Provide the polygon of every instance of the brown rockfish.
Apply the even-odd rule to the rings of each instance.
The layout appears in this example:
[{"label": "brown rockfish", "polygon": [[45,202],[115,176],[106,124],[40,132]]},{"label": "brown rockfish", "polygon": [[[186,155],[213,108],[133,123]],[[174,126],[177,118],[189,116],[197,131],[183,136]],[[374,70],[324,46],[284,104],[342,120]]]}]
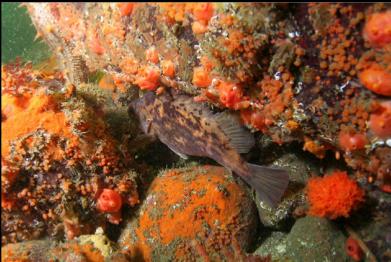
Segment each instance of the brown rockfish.
[{"label": "brown rockfish", "polygon": [[168,92],[158,95],[152,92],[148,92],[143,96],[132,102],[129,108],[138,116],[142,130],[147,134],[158,138],[173,151],[182,157],[186,157],[187,155],[212,158],[218,163],[237,174],[256,190],[260,200],[274,208],[279,202],[288,185],[289,180],[287,172],[283,169],[264,167],[248,163],[243,160],[240,153],[247,153],[254,146],[254,139],[251,133],[236,119],[229,113],[224,113],[213,114],[206,105],[194,102],[191,96],[180,94],[172,94]]}]

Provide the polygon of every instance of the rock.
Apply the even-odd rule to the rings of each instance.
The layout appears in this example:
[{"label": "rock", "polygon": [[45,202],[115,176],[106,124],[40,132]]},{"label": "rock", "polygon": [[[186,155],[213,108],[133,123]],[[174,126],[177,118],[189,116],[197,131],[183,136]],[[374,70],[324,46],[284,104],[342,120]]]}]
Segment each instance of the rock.
[{"label": "rock", "polygon": [[295,224],[286,239],[286,256],[295,261],[349,261],[344,249],[345,247],[346,237],[328,220],[321,218],[307,216],[307,217],[299,219]]},{"label": "rock", "polygon": [[72,239],[76,236],[93,233],[97,227],[104,226],[112,221],[96,209],[96,199],[105,187],[118,191],[124,199],[124,206],[135,206],[138,202],[136,174],[130,170],[133,166],[133,156],[113,137],[98,105],[102,94],[94,94],[90,85],[83,85],[83,91],[65,83],[61,73],[55,72],[48,74],[44,80],[39,80],[41,73],[32,69],[31,64],[22,64],[18,61],[1,67],[3,80],[1,101],[2,105],[2,205],[1,222],[2,245],[11,243],[50,237],[54,239]]},{"label": "rock", "polygon": [[113,253],[115,248],[114,243],[109,240],[106,235],[103,234],[103,231],[99,232],[99,227],[96,233],[97,234],[89,235],[82,235],[78,237],[78,241],[80,245],[92,244],[95,248],[99,250],[103,257],[109,257]]},{"label": "rock", "polygon": [[345,252],[345,247],[346,237],[328,220],[321,218],[307,216],[296,221],[289,234],[281,232],[273,232],[260,246],[254,253],[254,254],[262,256],[271,255],[272,259],[278,261],[297,261],[304,262],[309,261],[313,262],[320,261],[350,261]]},{"label": "rock", "polygon": [[137,218],[129,220],[119,240],[119,244],[123,250],[130,250],[133,259],[142,259],[155,261],[156,259],[170,261],[174,258],[187,260],[199,258],[205,254],[213,261],[223,259],[227,246],[230,252],[235,252],[233,242],[238,241],[241,250],[247,250],[254,239],[258,222],[254,203],[244,187],[237,183],[225,168],[213,166],[197,166],[163,171],[152,183]]},{"label": "rock", "polygon": [[370,251],[371,251],[378,261],[390,261],[391,259],[391,195],[380,191],[381,190],[376,190],[368,192],[366,206],[361,209],[363,210],[352,214],[348,221],[350,227],[361,239],[367,246]]},{"label": "rock", "polygon": [[254,254],[262,256],[266,256],[270,255],[272,259],[273,260],[277,260],[285,256],[286,252],[286,245],[287,247],[286,240],[287,234],[282,232],[273,232],[262,244],[254,253]]},{"label": "rock", "polygon": [[274,161],[271,165],[286,169],[289,173],[290,182],[286,191],[280,204],[276,209],[272,209],[262,203],[257,202],[257,206],[261,220],[264,226],[268,227],[281,229],[286,225],[296,207],[300,206],[305,204],[305,195],[303,190],[307,180],[309,178],[310,172],[314,170],[313,166],[302,156],[298,156],[297,154],[287,153]]},{"label": "rock", "polygon": [[20,243],[5,245],[2,249],[1,258],[2,256],[2,261],[59,261],[79,262],[89,261],[93,262],[114,261],[126,261],[124,260],[119,260],[126,255],[116,252],[116,245],[108,239],[102,232],[92,235],[83,235],[74,240],[65,242],[65,243],[48,240],[39,240],[27,241]]},{"label": "rock", "polygon": [[[206,101],[220,110],[234,110],[240,113],[243,123],[268,137],[278,145],[289,144],[295,141],[304,144],[302,148],[323,160],[328,150],[334,152],[338,158],[345,159],[349,166],[373,179],[380,171],[389,182],[389,159],[383,155],[390,155],[391,147],[372,150],[347,150],[340,145],[339,136],[348,128],[367,138],[366,148],[378,147],[377,137],[366,123],[378,113],[373,103],[381,99],[376,93],[369,92],[361,82],[361,70],[370,67],[373,61],[383,72],[390,59],[388,53],[367,45],[368,39],[362,37],[363,27],[373,12],[387,11],[387,5],[381,4],[346,5],[324,4],[281,5],[258,3],[209,3],[186,3],[182,5],[170,3],[151,3],[129,4],[125,13],[121,4],[82,3],[64,3],[53,5],[49,3],[27,3],[26,7],[33,23],[43,40],[47,42],[58,57],[66,79],[80,89],[80,82],[87,80],[86,76],[96,71],[104,71],[113,77],[112,84],[102,83],[101,88],[115,90],[126,98],[124,102],[129,102],[127,91],[140,89],[161,93],[165,90],[176,89],[195,97],[197,101]],[[124,124],[127,118],[122,108],[111,116],[109,123],[116,130],[118,122]],[[119,125],[116,134],[132,128],[126,125]],[[172,70],[167,70],[167,64],[173,65]],[[339,52],[329,52],[330,47]],[[340,33],[333,34],[334,29]],[[164,71],[174,71],[168,74]]]}]

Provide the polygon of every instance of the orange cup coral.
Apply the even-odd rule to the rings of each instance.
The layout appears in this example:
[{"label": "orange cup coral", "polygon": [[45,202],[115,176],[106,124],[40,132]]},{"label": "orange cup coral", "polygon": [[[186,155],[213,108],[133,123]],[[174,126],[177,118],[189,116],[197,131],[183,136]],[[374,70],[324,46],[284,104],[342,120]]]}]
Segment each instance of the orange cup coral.
[{"label": "orange cup coral", "polygon": [[209,75],[209,72],[202,67],[198,67],[194,68],[193,76],[193,80],[192,81],[195,86],[199,87],[204,88],[208,87],[211,83],[212,81]]},{"label": "orange cup coral", "polygon": [[307,194],[310,205],[309,215],[312,215],[322,217],[326,217],[330,219],[335,219],[339,217],[348,217],[353,209],[357,207],[357,205],[363,201],[364,195],[364,191],[358,186],[356,182],[349,178],[346,172],[342,171],[335,171],[330,175],[320,178],[313,178],[308,181],[307,190]]},{"label": "orange cup coral", "polygon": [[174,78],[175,74],[175,67],[174,63],[170,60],[165,60],[163,61],[162,62],[162,71],[163,75],[168,76],[166,77]]}]

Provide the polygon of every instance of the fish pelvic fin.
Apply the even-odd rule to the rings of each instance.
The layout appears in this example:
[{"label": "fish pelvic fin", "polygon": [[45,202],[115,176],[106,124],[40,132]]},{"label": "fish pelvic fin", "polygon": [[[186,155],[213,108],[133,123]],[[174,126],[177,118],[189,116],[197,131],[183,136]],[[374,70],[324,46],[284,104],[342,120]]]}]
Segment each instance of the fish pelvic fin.
[{"label": "fish pelvic fin", "polygon": [[284,193],[287,188],[289,181],[289,176],[287,171],[283,169],[270,167],[266,167],[247,163],[250,170],[250,175],[243,178],[252,188],[256,190],[260,201],[264,202],[269,206],[273,208],[277,207]]},{"label": "fish pelvic fin", "polygon": [[168,146],[171,150],[172,151],[176,154],[183,159],[187,160],[189,157],[187,155],[177,151],[177,150],[170,146]]}]

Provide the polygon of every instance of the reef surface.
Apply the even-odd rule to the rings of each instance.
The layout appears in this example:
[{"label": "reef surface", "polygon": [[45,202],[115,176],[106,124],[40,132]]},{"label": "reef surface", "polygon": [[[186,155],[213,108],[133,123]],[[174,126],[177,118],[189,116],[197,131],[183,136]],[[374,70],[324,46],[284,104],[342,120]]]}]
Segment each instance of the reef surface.
[{"label": "reef surface", "polygon": [[[64,261],[320,261],[325,259],[343,261],[386,261],[390,258],[391,188],[391,8],[389,4],[269,3],[25,3],[20,8],[26,8],[37,31],[37,38],[49,45],[56,63],[44,68],[18,61],[2,65],[2,247],[2,261],[48,261],[57,256]],[[246,183],[211,160],[203,158],[181,159],[162,143],[145,135],[139,126],[139,120],[128,108],[132,101],[148,93],[180,92],[216,113],[228,112],[240,120],[242,126],[252,131],[256,141],[254,148],[242,157],[248,162],[287,169],[289,176],[289,185],[278,207],[274,210],[261,202]]]}]

